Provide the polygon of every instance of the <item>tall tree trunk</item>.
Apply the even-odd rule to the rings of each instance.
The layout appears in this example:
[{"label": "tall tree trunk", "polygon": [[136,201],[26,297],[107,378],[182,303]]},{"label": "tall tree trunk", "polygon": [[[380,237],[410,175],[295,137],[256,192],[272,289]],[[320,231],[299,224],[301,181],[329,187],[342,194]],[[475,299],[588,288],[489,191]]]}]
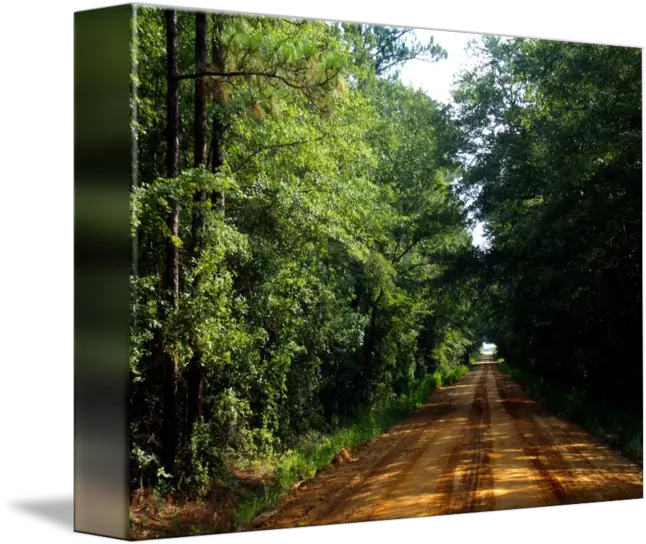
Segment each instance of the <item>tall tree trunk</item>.
[{"label": "tall tree trunk", "polygon": [[[224,118],[223,114],[226,100],[222,81],[218,81],[218,91],[215,96],[215,104],[212,122],[212,140],[211,144],[212,154],[212,159],[211,164],[213,173],[217,172],[224,162],[224,154],[223,143],[225,130],[224,127]],[[213,20],[212,53],[212,62],[217,72],[225,72],[226,60],[226,54],[222,39],[226,15],[213,13]],[[223,216],[225,211],[225,198],[223,194],[215,192],[210,196],[214,207],[218,206]]]},{"label": "tall tree trunk", "polygon": [[[178,69],[176,44],[177,40],[177,11],[168,9],[165,14],[167,41],[167,159],[166,167],[167,177],[172,179],[178,176],[179,142],[178,130],[179,126]],[[163,408],[161,437],[162,441],[162,463],[167,472],[173,473],[178,440],[177,415],[177,363],[172,354],[160,346],[162,362],[162,390]],[[167,225],[172,236],[166,243],[166,256],[164,282],[163,286],[169,302],[169,318],[174,318],[179,296],[179,253],[175,240],[179,235],[179,203],[173,199],[170,203],[171,209],[167,218]]]},{"label": "tall tree trunk", "polygon": [[[195,81],[195,118],[194,129],[195,141],[194,166],[197,167],[204,165],[206,158],[206,113],[205,82],[203,77],[198,77]],[[206,64],[207,46],[206,42],[207,28],[207,18],[206,13],[196,12],[196,19],[195,63],[197,74],[204,72]]]},{"label": "tall tree trunk", "polygon": [[359,397],[364,404],[370,404],[374,401],[373,396],[373,387],[379,377],[380,371],[379,367],[380,363],[379,352],[377,345],[378,341],[377,321],[379,309],[379,304],[384,294],[383,287],[378,297],[370,304],[370,321],[365,335],[364,344],[364,351],[363,374],[360,383]]},{"label": "tall tree trunk", "polygon": [[[186,441],[191,436],[193,425],[201,415],[203,390],[202,356],[197,342],[193,347],[193,355],[189,363],[187,385],[187,428],[185,434]],[[204,166],[206,161],[206,113],[205,84],[203,76],[195,79],[194,124],[195,147],[194,154],[194,167]],[[195,62],[197,74],[205,70],[207,47],[206,41],[207,27],[207,17],[205,13],[196,12],[196,21]],[[192,244],[191,253],[196,258],[201,250],[200,241],[204,227],[204,211],[202,205],[206,200],[206,191],[200,190],[195,193],[194,198],[197,206],[194,210],[192,228]],[[195,278],[194,288],[196,288],[200,278]]]}]

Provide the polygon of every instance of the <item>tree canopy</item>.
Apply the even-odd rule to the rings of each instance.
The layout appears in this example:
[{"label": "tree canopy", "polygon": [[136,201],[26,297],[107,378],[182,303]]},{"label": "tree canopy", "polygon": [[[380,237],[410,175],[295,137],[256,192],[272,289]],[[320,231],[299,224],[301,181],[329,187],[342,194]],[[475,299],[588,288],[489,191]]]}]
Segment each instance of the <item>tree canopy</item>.
[{"label": "tree canopy", "polygon": [[506,359],[563,386],[584,391],[601,401],[641,410],[642,397],[641,246],[642,169],[641,50],[633,48],[521,39],[484,38],[474,46],[481,61],[476,68],[464,74],[455,95],[463,149],[470,162],[461,180],[462,191],[474,198],[473,211],[483,221],[492,246],[482,260],[486,273],[488,294],[486,332]]}]

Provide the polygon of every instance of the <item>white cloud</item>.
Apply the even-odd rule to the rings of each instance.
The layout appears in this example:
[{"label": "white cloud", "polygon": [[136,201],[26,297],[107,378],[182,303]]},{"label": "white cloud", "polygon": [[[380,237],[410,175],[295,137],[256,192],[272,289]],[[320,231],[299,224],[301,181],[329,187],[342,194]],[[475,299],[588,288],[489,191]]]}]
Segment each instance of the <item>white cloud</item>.
[{"label": "white cloud", "polygon": [[440,102],[447,103],[451,101],[451,88],[456,75],[463,69],[473,64],[473,61],[465,51],[467,43],[479,35],[456,32],[415,29],[413,32],[420,43],[427,43],[432,36],[435,42],[447,51],[447,58],[433,63],[420,60],[412,60],[407,62],[403,68],[400,75],[403,82],[417,89],[421,89],[434,99]]}]

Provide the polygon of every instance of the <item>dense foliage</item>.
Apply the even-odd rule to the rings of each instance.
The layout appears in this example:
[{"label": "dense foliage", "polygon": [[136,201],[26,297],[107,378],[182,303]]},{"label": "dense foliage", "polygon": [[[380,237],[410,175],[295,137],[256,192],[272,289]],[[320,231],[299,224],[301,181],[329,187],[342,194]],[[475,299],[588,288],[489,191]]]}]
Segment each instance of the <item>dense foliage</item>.
[{"label": "dense foliage", "polygon": [[473,47],[480,61],[476,68],[464,74],[455,95],[463,141],[461,146],[469,162],[461,186],[473,201],[473,212],[484,222],[490,245],[482,260],[488,301],[482,319],[488,338],[495,342],[501,355],[508,363],[586,399],[589,406],[615,408],[641,415],[642,405],[641,219],[642,201],[642,167],[641,50],[635,48],[487,37]]},{"label": "dense foliage", "polygon": [[[631,414],[641,419],[642,393],[641,316],[641,50],[628,48],[488,37],[473,45],[480,64],[462,75],[450,107],[400,83],[397,70],[411,58],[442,59],[446,54],[437,43],[418,44],[407,29],[262,17],[181,12],[139,7],[133,56],[132,133],[138,156],[132,184],[131,368],[132,484],[200,493],[235,460],[282,454],[311,434],[325,435],[314,456],[290,461],[291,467],[312,467],[346,439],[350,444],[382,429],[394,414],[417,404],[444,376],[457,380],[485,338],[497,345],[498,352],[548,400],[557,389],[571,395],[568,406],[594,406],[608,414]],[[474,219],[484,222],[488,245],[475,250],[469,230]]]},{"label": "dense foliage", "polygon": [[468,361],[479,345],[474,318],[475,282],[464,271],[474,259],[463,206],[452,188],[458,165],[454,151],[460,136],[445,107],[398,82],[396,68],[411,57],[440,58],[445,54],[437,44],[412,43],[408,30],[249,16],[208,15],[141,8],[137,10],[133,110],[136,114],[133,131],[139,158],[132,194],[132,234],[136,249],[132,277],[131,375],[132,477],[134,485],[165,485],[197,493],[222,471],[227,459],[283,450],[308,431],[331,432],[398,398],[418,394],[420,384],[437,371],[449,373]]}]

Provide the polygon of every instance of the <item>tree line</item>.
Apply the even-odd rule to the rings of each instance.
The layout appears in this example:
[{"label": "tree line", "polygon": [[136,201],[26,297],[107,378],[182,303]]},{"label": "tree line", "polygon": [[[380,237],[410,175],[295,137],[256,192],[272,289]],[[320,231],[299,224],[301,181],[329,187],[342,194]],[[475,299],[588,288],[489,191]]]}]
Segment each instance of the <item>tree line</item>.
[{"label": "tree line", "polygon": [[453,370],[476,354],[481,340],[476,321],[477,279],[470,271],[477,269],[466,213],[454,186],[460,166],[456,149],[461,135],[449,109],[399,82],[397,68],[414,57],[434,62],[447,55],[437,43],[418,44],[409,29],[139,7],[134,20],[132,134],[138,157],[131,194],[131,233],[135,249],[131,277],[131,474],[134,485],[156,485],[162,480],[178,490],[198,490],[223,471],[227,457],[283,450],[308,431],[327,432],[367,411],[409,393],[432,372]]},{"label": "tree line", "polygon": [[463,75],[454,95],[456,105],[455,118],[461,133],[460,150],[468,159],[460,189],[473,200],[472,211],[484,224],[490,243],[479,259],[484,297],[481,315],[482,332],[497,345],[499,354],[509,363],[583,398],[600,410],[620,409],[642,418],[642,325],[641,262],[642,158],[641,49],[633,48],[538,40],[485,37],[473,46],[477,66]]}]

